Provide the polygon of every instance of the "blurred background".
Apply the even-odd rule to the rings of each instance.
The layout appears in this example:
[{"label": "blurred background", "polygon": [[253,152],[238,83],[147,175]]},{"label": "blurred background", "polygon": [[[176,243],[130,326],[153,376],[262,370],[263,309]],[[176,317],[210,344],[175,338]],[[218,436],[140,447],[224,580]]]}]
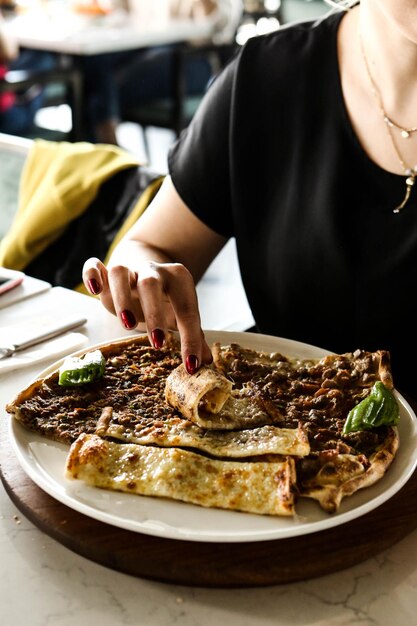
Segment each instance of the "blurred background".
[{"label": "blurred background", "polygon": [[[4,45],[0,47],[0,132],[28,138],[116,143],[137,155],[161,172],[166,172],[166,157],[169,147],[190,120],[211,80],[238,48],[249,38],[275,30],[288,23],[320,16],[330,9],[322,0],[200,0],[169,0],[0,0],[2,19],[0,33],[12,41],[16,50],[7,56]],[[16,121],[17,113],[22,114],[24,107],[26,119]]]}]

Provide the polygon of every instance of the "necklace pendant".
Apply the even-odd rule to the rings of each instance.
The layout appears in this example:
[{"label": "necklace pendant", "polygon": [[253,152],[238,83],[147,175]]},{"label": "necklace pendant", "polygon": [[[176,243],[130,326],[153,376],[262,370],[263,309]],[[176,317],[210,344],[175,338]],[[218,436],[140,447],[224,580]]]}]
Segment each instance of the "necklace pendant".
[{"label": "necklace pendant", "polygon": [[401,132],[401,136],[404,138],[408,138],[410,136],[410,132],[409,132],[406,130],[402,130]]},{"label": "necklace pendant", "polygon": [[398,214],[406,205],[410,197],[411,191],[415,183],[415,175],[411,175],[407,177],[406,182],[406,191],[405,196],[403,200],[400,205],[396,207],[393,211],[393,213]]}]

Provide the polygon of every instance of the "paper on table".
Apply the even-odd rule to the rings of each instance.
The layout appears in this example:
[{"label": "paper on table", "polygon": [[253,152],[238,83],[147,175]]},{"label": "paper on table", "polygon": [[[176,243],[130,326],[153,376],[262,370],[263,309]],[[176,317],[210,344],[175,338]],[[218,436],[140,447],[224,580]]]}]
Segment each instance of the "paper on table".
[{"label": "paper on table", "polygon": [[23,282],[17,287],[1,295],[0,300],[0,309],[4,308],[21,301],[33,296],[44,292],[51,289],[51,284],[45,281],[31,277],[25,275]]},{"label": "paper on table", "polygon": [[87,343],[88,338],[81,333],[68,333],[51,340],[37,345],[17,353],[11,357],[0,360],[0,375],[7,372],[30,366],[43,361],[47,359],[52,361],[68,354],[80,348]]}]

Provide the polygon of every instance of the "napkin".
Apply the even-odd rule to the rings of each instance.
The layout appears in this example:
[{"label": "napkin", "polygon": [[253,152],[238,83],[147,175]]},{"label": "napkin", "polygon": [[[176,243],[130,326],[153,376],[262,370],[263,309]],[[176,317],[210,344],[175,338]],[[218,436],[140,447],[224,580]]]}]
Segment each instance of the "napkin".
[{"label": "napkin", "polygon": [[0,375],[8,372],[40,363],[46,360],[52,362],[84,346],[88,341],[88,337],[81,333],[70,332],[22,351],[10,357],[0,360]]}]

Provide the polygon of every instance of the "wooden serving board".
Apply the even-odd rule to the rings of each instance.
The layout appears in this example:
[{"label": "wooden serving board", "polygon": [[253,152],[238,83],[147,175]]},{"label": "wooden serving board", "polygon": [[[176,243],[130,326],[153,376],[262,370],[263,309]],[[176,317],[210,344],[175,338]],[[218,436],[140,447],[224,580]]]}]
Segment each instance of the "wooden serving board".
[{"label": "wooden serving board", "polygon": [[62,504],[41,490],[23,471],[17,461],[8,438],[5,418],[0,423],[0,475],[6,491],[18,509],[41,530],[75,552],[102,565],[135,576],[170,583],[207,587],[255,587],[299,581],[335,572],[363,561],[390,547],[417,527],[417,471],[395,496],[381,506],[365,515],[343,525],[319,532],[287,539],[245,543],[210,543],[165,539],[128,531],[97,521]]}]

